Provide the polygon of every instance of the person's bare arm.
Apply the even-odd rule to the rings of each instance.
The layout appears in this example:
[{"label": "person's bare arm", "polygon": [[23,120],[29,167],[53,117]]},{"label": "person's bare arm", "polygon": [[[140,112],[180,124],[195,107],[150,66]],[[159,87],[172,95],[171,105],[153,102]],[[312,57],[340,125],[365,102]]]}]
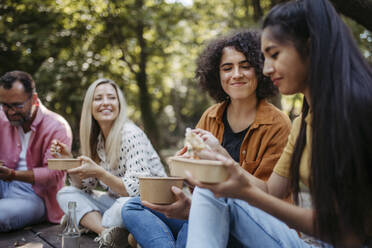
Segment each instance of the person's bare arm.
[{"label": "person's bare arm", "polygon": [[111,190],[121,195],[122,196],[129,196],[129,195],[121,178],[110,173],[106,171],[102,168],[102,174],[99,176],[97,178],[109,187],[110,187]]},{"label": "person's bare arm", "polygon": [[20,171],[16,171],[9,168],[5,166],[1,166],[0,169],[0,179],[3,180],[10,180],[10,181],[14,180],[21,181],[33,184],[34,182],[34,173],[32,170]]},{"label": "person's bare arm", "polygon": [[29,170],[25,171],[15,171],[15,175],[14,180],[22,181],[25,182],[33,184],[34,182],[34,172],[32,170]]},{"label": "person's bare arm", "polygon": [[110,173],[100,166],[96,164],[93,160],[85,156],[78,157],[82,160],[82,165],[76,168],[67,171],[70,175],[75,177],[75,181],[79,176],[80,180],[91,177],[98,179],[108,186],[113,191],[123,196],[128,196],[128,192],[126,190],[121,178],[114,175]]}]

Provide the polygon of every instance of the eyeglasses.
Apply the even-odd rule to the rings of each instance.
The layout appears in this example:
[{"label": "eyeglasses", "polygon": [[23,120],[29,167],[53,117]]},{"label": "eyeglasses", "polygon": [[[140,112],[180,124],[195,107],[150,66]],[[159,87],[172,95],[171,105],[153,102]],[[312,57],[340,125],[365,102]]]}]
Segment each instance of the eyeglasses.
[{"label": "eyeglasses", "polygon": [[0,102],[0,106],[4,109],[4,111],[11,109],[14,111],[20,110],[23,109],[27,102],[31,100],[32,98],[32,94],[27,100],[22,103],[13,103],[11,104]]}]

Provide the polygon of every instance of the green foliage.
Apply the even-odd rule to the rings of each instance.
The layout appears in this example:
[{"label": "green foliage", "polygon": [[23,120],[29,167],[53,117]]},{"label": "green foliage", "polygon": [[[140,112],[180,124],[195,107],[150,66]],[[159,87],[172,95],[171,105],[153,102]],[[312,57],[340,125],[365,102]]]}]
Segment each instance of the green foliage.
[{"label": "green foliage", "polygon": [[[37,83],[38,94],[46,106],[64,116],[72,126],[74,133],[74,151],[78,149],[78,136],[80,113],[84,94],[89,84],[99,77],[109,77],[121,86],[127,99],[130,118],[143,127],[148,134],[160,148],[174,148],[180,145],[186,127],[195,126],[202,113],[212,102],[206,93],[201,92],[194,78],[195,60],[207,41],[219,35],[226,34],[236,29],[249,28],[259,28],[259,24],[254,19],[254,9],[251,1],[245,0],[194,0],[192,5],[183,5],[183,1],[169,0],[97,0],[93,1],[57,0],[2,0],[0,4],[0,74],[10,70],[20,69],[31,73]],[[351,21],[347,20],[358,39],[359,45],[369,59],[371,59],[371,34],[361,27]],[[300,107],[301,97],[283,99],[284,107],[290,112],[296,113],[292,106]],[[272,2],[268,0],[260,0],[263,13],[267,12]]]},{"label": "green foliage", "polygon": [[357,42],[360,49],[362,53],[369,63],[371,66],[372,64],[372,33],[368,30],[351,19],[346,17],[343,17],[343,18],[353,35]]}]

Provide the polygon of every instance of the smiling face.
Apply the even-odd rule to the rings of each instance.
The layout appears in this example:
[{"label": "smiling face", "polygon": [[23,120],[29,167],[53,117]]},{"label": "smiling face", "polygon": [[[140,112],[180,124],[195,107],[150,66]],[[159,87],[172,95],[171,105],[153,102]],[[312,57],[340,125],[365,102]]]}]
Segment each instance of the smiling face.
[{"label": "smiling face", "polygon": [[36,96],[35,98],[33,93],[26,93],[23,84],[18,81],[13,83],[12,88],[6,89],[0,86],[0,101],[2,104],[2,108],[10,123],[14,126],[21,126],[23,125],[32,118],[32,107],[36,100]]},{"label": "smiling face", "polygon": [[219,74],[222,88],[230,98],[232,100],[242,100],[247,99],[252,97],[256,97],[257,79],[255,71],[253,67],[249,63],[246,58],[244,54],[238,51],[233,47],[225,47],[222,52],[221,62],[220,63]]},{"label": "smiling face", "polygon": [[110,83],[104,83],[97,86],[94,92],[93,100],[92,105],[92,112],[93,118],[97,121],[100,126],[105,125],[112,125],[115,120],[118,116],[120,107],[118,97],[115,89]]},{"label": "smiling face", "polygon": [[279,89],[280,93],[285,94],[306,93],[308,88],[307,83],[309,63],[309,59],[301,57],[293,43],[289,41],[284,43],[274,39],[270,29],[270,27],[264,29],[261,38],[261,49],[265,57],[264,68],[263,72],[266,76],[270,77],[274,84]]}]

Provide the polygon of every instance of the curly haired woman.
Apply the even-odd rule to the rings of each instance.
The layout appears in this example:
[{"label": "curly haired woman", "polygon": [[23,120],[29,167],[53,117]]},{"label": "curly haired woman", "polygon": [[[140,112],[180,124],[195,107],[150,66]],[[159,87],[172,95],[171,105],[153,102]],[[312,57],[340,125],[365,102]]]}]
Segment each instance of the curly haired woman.
[{"label": "curly haired woman", "polygon": [[[253,31],[242,31],[231,35],[216,39],[210,43],[201,54],[197,62],[196,77],[203,89],[218,102],[205,111],[197,125],[197,129],[192,131],[199,134],[208,145],[219,147],[212,144],[221,144],[240,166],[262,180],[266,180],[270,175],[276,162],[279,158],[286,143],[290,128],[290,122],[288,117],[274,106],[268,103],[265,99],[276,94],[277,90],[270,79],[262,74],[264,58],[260,50],[259,34]],[[188,217],[191,201],[181,190],[174,188],[173,192],[179,198],[175,203],[165,206],[154,205],[147,202],[142,202],[137,198],[132,199],[123,206],[122,214],[125,225],[143,248],[150,247],[185,247],[187,235]]]}]

